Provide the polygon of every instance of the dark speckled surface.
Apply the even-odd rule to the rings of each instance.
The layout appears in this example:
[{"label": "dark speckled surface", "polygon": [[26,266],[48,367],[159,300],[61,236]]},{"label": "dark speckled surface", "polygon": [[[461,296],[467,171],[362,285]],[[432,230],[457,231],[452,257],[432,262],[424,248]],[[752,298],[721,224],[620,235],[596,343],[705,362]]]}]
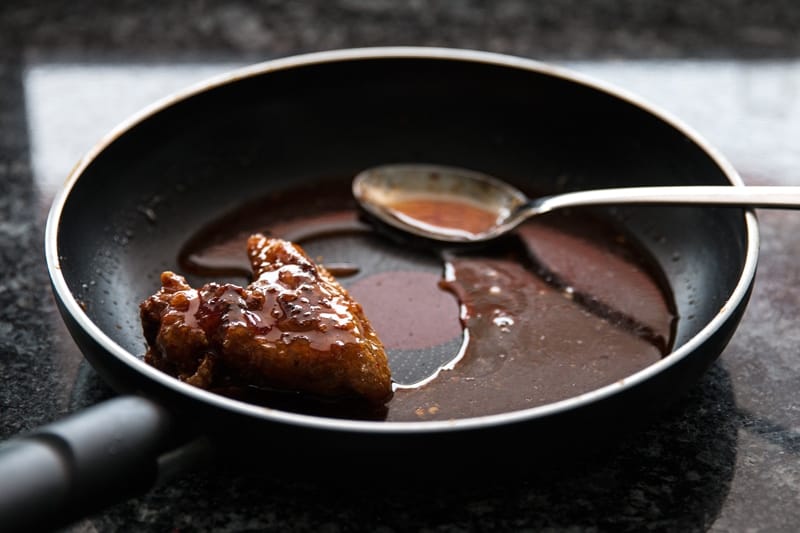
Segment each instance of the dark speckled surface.
[{"label": "dark speckled surface", "polygon": [[[112,394],[82,359],[60,322],[50,295],[42,249],[44,218],[55,186],[85,149],[120,118],[116,115],[227,66],[305,51],[356,46],[394,44],[442,45],[492,50],[557,62],[626,87],[649,98],[699,130],[729,158],[749,184],[800,184],[800,51],[800,10],[793,2],[595,1],[407,2],[340,0],[332,2],[94,2],[4,2],[0,8],[0,437],[5,438],[76,411]],[[541,475],[510,481],[416,483],[412,473],[391,473],[405,482],[375,488],[321,480],[297,482],[253,474],[226,465],[193,473],[67,527],[69,531],[287,530],[310,531],[698,531],[796,531],[800,520],[800,334],[795,321],[800,307],[800,215],[790,212],[761,212],[762,251],[754,293],[742,324],[721,358],[679,404],[605,453],[561,470],[544,469]]]}]

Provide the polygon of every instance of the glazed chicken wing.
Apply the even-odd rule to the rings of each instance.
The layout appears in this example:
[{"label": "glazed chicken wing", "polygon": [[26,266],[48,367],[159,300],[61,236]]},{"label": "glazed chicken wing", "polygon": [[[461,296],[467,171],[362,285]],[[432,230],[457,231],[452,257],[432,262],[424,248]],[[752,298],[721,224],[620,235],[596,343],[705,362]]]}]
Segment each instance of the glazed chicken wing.
[{"label": "glazed chicken wing", "polygon": [[162,288],[140,305],[140,314],[148,348],[145,358],[148,363],[188,383],[207,389],[232,386],[257,386],[305,392],[326,397],[359,397],[376,404],[384,403],[392,396],[391,379],[385,350],[361,308],[324,267],[315,264],[300,247],[289,242],[256,234],[248,239],[248,252],[255,279],[247,288],[229,284],[209,283],[198,289],[191,288],[182,276],[166,271],[161,276]]}]

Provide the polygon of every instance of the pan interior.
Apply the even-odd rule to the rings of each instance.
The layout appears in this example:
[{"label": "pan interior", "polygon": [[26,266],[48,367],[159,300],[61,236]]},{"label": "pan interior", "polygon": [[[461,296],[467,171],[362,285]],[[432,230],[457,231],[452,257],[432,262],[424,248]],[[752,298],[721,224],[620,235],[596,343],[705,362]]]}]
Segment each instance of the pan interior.
[{"label": "pan interior", "polygon": [[[135,356],[144,352],[137,304],[156,289],[162,270],[178,270],[177,253],[198,228],[249,200],[302,184],[319,182],[334,176],[352,176],[362,169],[389,162],[424,162],[470,168],[503,177],[527,192],[552,192],[611,186],[686,184],[730,184],[730,179],[717,163],[686,135],[644,109],[606,93],[547,73],[484,63],[430,58],[370,58],[279,70],[223,84],[180,101],[133,126],[103,150],[81,173],[63,207],[58,238],[58,252],[64,279],[90,319],[117,344]],[[679,319],[674,342],[678,347],[692,338],[715,317],[738,283],[747,252],[745,221],[742,210],[662,207],[603,209],[602,214],[618,221],[654,256],[674,296]]]}]

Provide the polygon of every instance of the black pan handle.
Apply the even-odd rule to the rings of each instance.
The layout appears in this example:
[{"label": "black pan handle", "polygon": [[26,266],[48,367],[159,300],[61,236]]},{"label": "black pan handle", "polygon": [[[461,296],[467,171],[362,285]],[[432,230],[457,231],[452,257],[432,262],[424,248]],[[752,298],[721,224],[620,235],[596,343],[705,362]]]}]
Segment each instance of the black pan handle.
[{"label": "black pan handle", "polygon": [[[57,527],[111,504],[144,492],[156,483],[159,473],[159,456],[188,440],[181,432],[170,413],[152,401],[138,396],[121,396],[97,405],[64,419],[0,444],[0,531],[26,531]],[[173,463],[181,464],[185,462],[179,459]]]}]

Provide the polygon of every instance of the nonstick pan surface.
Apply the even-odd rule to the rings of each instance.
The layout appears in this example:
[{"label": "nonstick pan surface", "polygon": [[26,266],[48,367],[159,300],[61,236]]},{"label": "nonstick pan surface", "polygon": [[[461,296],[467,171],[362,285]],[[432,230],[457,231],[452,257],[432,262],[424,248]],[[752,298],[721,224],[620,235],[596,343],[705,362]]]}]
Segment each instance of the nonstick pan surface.
[{"label": "nonstick pan surface", "polygon": [[645,372],[605,390],[563,404],[484,419],[402,425],[298,416],[231,401],[177,382],[141,362],[143,344],[136,305],[157,287],[157,274],[175,267],[176,252],[197,228],[245,201],[293,184],[355,174],[358,170],[386,161],[435,161],[480,169],[518,181],[531,180],[543,191],[565,187],[556,180],[569,175],[571,188],[642,184],[740,183],[732,168],[686,129],[634,103],[538,64],[484,54],[400,49],[333,53],[274,62],[246,69],[157,106],[124,126],[84,161],[55,207],[48,237],[48,254],[56,292],[91,362],[117,387],[180,398],[180,402],[254,421],[320,429],[391,434],[436,433],[530,421],[590,405],[643,384],[703,356],[702,344],[727,332],[751,282],[755,259],[755,227],[750,215],[739,209],[631,209],[625,213],[627,228],[645,244],[666,273],[681,317],[676,335],[676,352]]},{"label": "nonstick pan surface", "polygon": [[[480,449],[488,465],[507,457],[517,461],[534,451],[549,456],[571,444],[586,446],[646,418],[678,396],[720,354],[744,310],[756,268],[758,237],[754,214],[744,209],[676,207],[609,209],[600,212],[621,222],[658,262],[674,295],[678,317],[673,352],[646,369],[606,387],[549,405],[488,416],[443,421],[389,422],[307,415],[240,402],[189,386],[146,365],[137,305],[157,288],[161,270],[177,270],[176,254],[197,229],[246,202],[295,185],[354,174],[377,163],[418,161],[473,168],[506,178],[527,190],[547,192],[609,186],[684,184],[742,184],[734,169],[690,129],[626,93],[537,62],[486,53],[440,49],[390,48],[319,53],[256,65],[210,81],[157,104],[118,127],[80,162],[53,207],[47,229],[46,254],[56,298],[72,335],[96,370],[118,391],[142,397],[152,408],[149,432],[162,434],[150,452],[155,455],[192,435],[209,433],[218,445],[277,453],[312,464],[330,465],[330,456],[346,469],[384,469],[390,456],[394,468],[468,449]],[[137,427],[136,416],[120,412],[119,423]]]}]

